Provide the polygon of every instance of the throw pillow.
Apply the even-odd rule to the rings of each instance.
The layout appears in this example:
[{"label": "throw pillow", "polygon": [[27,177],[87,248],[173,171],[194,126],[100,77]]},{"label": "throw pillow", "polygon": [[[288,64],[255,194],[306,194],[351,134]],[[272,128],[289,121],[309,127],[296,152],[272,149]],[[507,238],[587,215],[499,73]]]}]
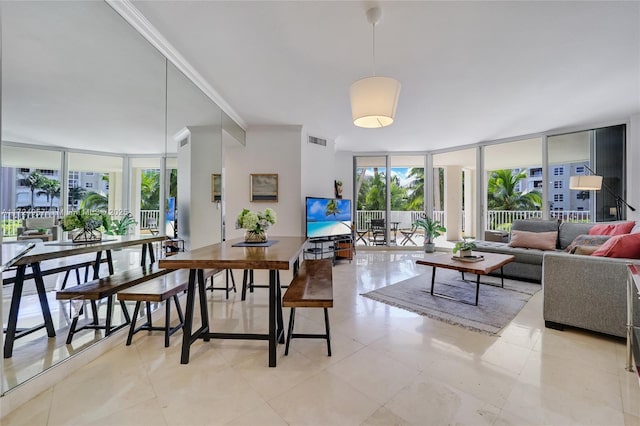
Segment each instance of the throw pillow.
[{"label": "throw pillow", "polygon": [[592,227],[589,231],[589,235],[606,235],[613,236],[618,235],[629,234],[635,225],[635,222],[631,221],[626,222],[616,223],[609,223],[597,224]]},{"label": "throw pillow", "polygon": [[630,232],[631,234],[640,233],[640,221],[637,221],[636,223]]},{"label": "throw pillow", "polygon": [[640,234],[627,234],[614,236],[608,240],[597,250],[591,256],[598,256],[618,258],[640,259]]},{"label": "throw pillow", "polygon": [[600,246],[594,246],[578,245],[573,252],[573,254],[580,255],[587,255],[587,256],[592,254],[600,248]]},{"label": "throw pillow", "polygon": [[572,242],[565,250],[565,251],[573,254],[577,246],[583,246],[598,247],[605,243],[611,237],[607,235],[593,235],[583,234],[577,236]]},{"label": "throw pillow", "polygon": [[554,250],[556,247],[557,235],[558,235],[557,231],[547,232],[535,232],[512,230],[511,235],[511,239],[508,245],[511,247],[516,247],[537,249],[544,250]]}]

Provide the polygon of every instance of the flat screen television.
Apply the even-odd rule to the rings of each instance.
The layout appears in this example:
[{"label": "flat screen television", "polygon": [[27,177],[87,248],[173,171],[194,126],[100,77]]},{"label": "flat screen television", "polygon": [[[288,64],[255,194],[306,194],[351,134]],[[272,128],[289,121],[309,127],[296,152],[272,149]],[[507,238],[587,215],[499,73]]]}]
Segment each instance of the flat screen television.
[{"label": "flat screen television", "polygon": [[351,200],[345,199],[310,197],[306,197],[306,234],[307,238],[326,238],[351,234],[352,212],[352,208]]}]

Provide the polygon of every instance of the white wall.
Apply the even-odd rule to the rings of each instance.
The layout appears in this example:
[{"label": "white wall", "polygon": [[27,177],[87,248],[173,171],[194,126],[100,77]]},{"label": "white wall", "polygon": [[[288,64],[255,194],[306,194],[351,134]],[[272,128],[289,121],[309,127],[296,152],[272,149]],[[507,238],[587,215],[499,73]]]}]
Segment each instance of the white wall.
[{"label": "white wall", "polygon": [[[302,185],[301,150],[302,138],[302,126],[256,126],[248,129],[246,133],[246,146],[225,149],[225,186],[226,238],[230,239],[243,236],[244,230],[235,228],[235,221],[237,216],[244,207],[253,210],[263,210],[268,207],[274,209],[278,218],[277,223],[268,230],[269,235],[299,236],[304,224],[304,218],[300,212]],[[250,177],[251,173],[278,173],[278,202],[250,203]]]},{"label": "white wall", "polygon": [[628,138],[626,143],[627,149],[627,202],[636,209],[635,213],[627,209],[627,215],[628,219],[636,220],[640,220],[640,186],[636,184],[640,181],[640,114],[636,114],[630,117],[629,127],[627,133]]}]

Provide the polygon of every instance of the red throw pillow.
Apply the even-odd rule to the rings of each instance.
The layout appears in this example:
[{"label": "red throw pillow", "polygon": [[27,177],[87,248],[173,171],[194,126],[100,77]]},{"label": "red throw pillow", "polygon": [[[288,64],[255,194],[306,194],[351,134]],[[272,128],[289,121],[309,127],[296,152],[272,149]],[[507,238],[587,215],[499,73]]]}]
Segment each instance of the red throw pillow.
[{"label": "red throw pillow", "polygon": [[592,227],[587,234],[591,235],[606,235],[613,236],[618,235],[629,234],[635,225],[635,222],[631,221],[626,222],[616,223],[609,223],[597,224]]},{"label": "red throw pillow", "polygon": [[617,258],[640,259],[640,234],[626,234],[624,235],[619,235],[612,237],[608,240],[597,250],[590,255],[594,256],[599,256]]}]

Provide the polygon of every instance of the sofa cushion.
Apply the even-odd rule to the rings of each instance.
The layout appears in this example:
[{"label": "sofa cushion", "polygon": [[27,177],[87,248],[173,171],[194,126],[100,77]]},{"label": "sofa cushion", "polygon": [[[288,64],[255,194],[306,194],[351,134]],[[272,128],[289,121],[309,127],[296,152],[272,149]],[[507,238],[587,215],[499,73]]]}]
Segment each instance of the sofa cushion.
[{"label": "sofa cushion", "polygon": [[597,250],[591,256],[600,256],[618,258],[640,259],[640,233],[634,234],[626,234],[613,236],[608,240]]},{"label": "sofa cushion", "polygon": [[512,230],[524,231],[533,232],[543,232],[558,231],[559,224],[557,220],[514,220],[512,224]]},{"label": "sofa cushion", "polygon": [[578,255],[584,255],[588,256],[592,254],[600,248],[600,246],[599,246],[578,245],[573,249],[572,253]]},{"label": "sofa cushion", "polygon": [[618,235],[629,234],[633,228],[635,224],[632,220],[627,222],[609,223],[597,224],[592,227],[589,231],[589,235],[605,235],[614,236]]},{"label": "sofa cushion", "polygon": [[558,231],[542,232],[533,232],[517,230],[512,230],[511,237],[509,244],[510,247],[516,247],[537,249],[544,250],[554,250],[556,246]]},{"label": "sofa cushion", "polygon": [[55,224],[55,218],[51,217],[46,217],[42,218],[31,218],[25,219],[25,227],[28,229],[41,229],[52,228]]},{"label": "sofa cushion", "polygon": [[507,243],[496,242],[476,241],[477,248],[472,251],[486,252],[511,255],[515,256],[515,263],[521,263],[541,266],[542,264],[543,258],[545,251],[533,249],[509,247]]},{"label": "sofa cushion", "polygon": [[590,229],[594,226],[593,222],[588,223],[580,222],[562,222],[559,227],[559,248],[564,249],[568,246],[580,235],[588,234]]},{"label": "sofa cushion", "polygon": [[584,234],[576,237],[572,242],[565,250],[570,253],[574,253],[576,247],[580,246],[587,247],[585,246],[594,247],[599,247],[612,237],[605,235],[592,235]]}]

